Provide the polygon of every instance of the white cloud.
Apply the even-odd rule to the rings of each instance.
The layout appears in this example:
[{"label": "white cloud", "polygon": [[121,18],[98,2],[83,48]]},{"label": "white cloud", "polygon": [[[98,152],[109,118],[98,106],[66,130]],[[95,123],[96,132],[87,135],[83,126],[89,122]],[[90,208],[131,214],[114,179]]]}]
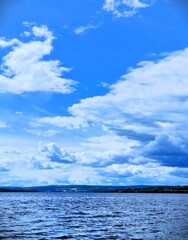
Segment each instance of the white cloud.
[{"label": "white cloud", "polygon": [[83,118],[76,117],[78,118],[72,117],[65,117],[57,116],[55,117],[44,117],[39,119],[38,121],[39,125],[42,124],[47,124],[52,125],[58,127],[66,127],[68,129],[78,129],[82,127],[88,127],[88,125],[87,121],[84,121]]},{"label": "white cloud", "polygon": [[[185,184],[186,182],[187,171],[185,169],[173,167],[161,166],[157,163],[134,164],[126,161],[125,157],[121,162],[119,159],[117,161],[113,160],[113,153],[111,156],[109,151],[111,147],[112,152],[123,150],[123,139],[119,138],[115,136],[110,139],[107,135],[106,138],[102,137],[93,139],[88,139],[88,143],[96,143],[93,145],[87,145],[83,152],[74,152],[74,153],[63,148],[54,143],[39,143],[38,148],[28,149],[24,151],[13,150],[9,149],[9,150],[0,151],[0,170],[2,177],[2,184],[21,185],[25,186],[30,185],[64,184],[111,184],[115,185],[120,184],[124,185],[143,184],[164,184],[169,183]],[[118,141],[121,142],[121,148],[117,145]],[[112,147],[115,143],[117,147]],[[105,146],[101,143],[105,142]],[[93,158],[94,162],[91,161]]]},{"label": "white cloud", "polygon": [[102,183],[101,177],[96,170],[89,166],[80,165],[76,163],[76,159],[73,153],[68,151],[54,143],[39,143],[38,148],[33,148],[29,150],[20,152],[10,149],[5,150],[0,152],[0,173],[2,176],[1,184],[8,185],[25,185],[23,186],[32,185],[60,184],[98,184]]},{"label": "white cloud", "polygon": [[38,162],[42,163],[47,162],[53,169],[57,164],[55,163],[62,164],[71,164],[75,162],[76,160],[73,154],[68,152],[64,148],[60,148],[57,144],[53,143],[45,143],[41,142],[40,144],[39,142],[38,150],[35,155],[34,158]]},{"label": "white cloud", "polygon": [[98,96],[90,98],[82,99],[79,104],[75,104],[69,108],[69,111],[72,116],[68,117],[48,117],[39,119],[40,123],[50,124],[61,127],[86,127],[90,124],[101,124],[108,129],[108,125],[112,125],[131,130],[137,131],[141,133],[147,131],[148,128],[150,132],[155,134],[158,128],[166,130],[175,127],[175,124],[182,123],[186,124],[186,113],[188,110],[188,85],[187,81],[188,75],[188,70],[186,67],[188,63],[188,49],[185,50],[174,52],[161,60],[154,62],[142,62],[138,64],[138,68],[133,69],[128,73],[122,76],[120,81],[110,87],[111,89],[109,93],[103,96]]},{"label": "white cloud", "polygon": [[32,34],[30,32],[26,31],[24,31],[22,35],[26,37],[28,37]]},{"label": "white cloud", "polygon": [[[14,179],[30,179],[31,183],[45,184],[54,183],[69,184],[73,183],[77,184],[122,184],[126,185],[137,184],[185,184],[187,180],[188,139],[187,134],[188,124],[187,120],[188,108],[188,49],[183,49],[169,54],[157,61],[139,63],[137,67],[132,69],[127,73],[121,77],[120,81],[110,86],[109,93],[103,96],[99,96],[83,99],[79,104],[75,104],[69,108],[70,117],[66,116],[46,117],[35,121],[36,125],[33,134],[43,134],[44,126],[40,125],[53,125],[60,132],[62,128],[66,128],[71,129],[71,135],[73,139],[76,133],[78,138],[76,144],[66,148],[59,146],[55,143],[41,143],[37,151],[34,147],[31,151],[19,154],[10,154],[2,153],[0,160],[0,167],[3,173],[10,182],[13,180],[7,176],[14,176]],[[26,174],[22,176],[22,171]],[[81,136],[84,131],[83,138]],[[29,173],[29,177],[25,176]]]},{"label": "white cloud", "polygon": [[14,38],[15,39],[9,40],[4,39],[6,38],[0,38],[0,47],[3,48],[9,47],[20,43],[20,41],[19,40]]},{"label": "white cloud", "polygon": [[96,170],[90,167],[82,166],[83,167],[78,167],[73,169],[68,175],[68,180],[69,184],[90,185],[100,185],[102,183],[103,179],[98,173]]},{"label": "white cloud", "polygon": [[136,14],[138,10],[138,9],[145,8],[149,7],[149,6],[153,5],[154,1],[155,0],[149,0],[145,1],[141,0],[105,0],[103,7],[104,10],[108,12],[112,12],[115,17],[130,17]]},{"label": "white cloud", "polygon": [[38,26],[34,26],[32,27],[32,31],[34,35],[34,36],[39,37],[43,37],[50,42],[54,39],[52,32],[49,31],[47,27],[47,26],[44,25],[39,27]]},{"label": "white cloud", "polygon": [[99,24],[97,25],[88,24],[84,26],[80,26],[76,28],[75,27],[74,33],[78,35],[83,35],[84,34],[89,30],[98,28],[100,25]]},{"label": "white cloud", "polygon": [[39,136],[50,137],[54,136],[59,133],[58,132],[58,131],[51,129],[46,130],[32,129],[26,129],[26,133],[27,132],[33,135],[37,136],[41,137]]},{"label": "white cloud", "polygon": [[[183,167],[187,166],[186,160],[188,156],[187,151],[183,150],[182,145],[188,146],[188,138],[186,132],[188,128],[187,116],[188,112],[188,49],[174,52],[163,58],[158,61],[152,62],[140,62],[137,67],[121,77],[121,80],[111,86],[110,92],[103,96],[98,96],[81,100],[80,104],[75,104],[69,108],[70,117],[42,118],[38,120],[41,124],[46,124],[69,128],[92,129],[92,134],[95,134],[95,129],[100,130],[101,136],[95,138],[91,137],[81,142],[81,144],[87,154],[83,153],[78,156],[82,164],[90,163],[100,165],[100,161],[104,165],[112,164],[114,162],[128,163],[133,165],[146,164],[149,162],[164,166]],[[173,158],[168,151],[164,151],[160,146],[166,144],[176,149],[176,153]],[[175,143],[167,139],[180,139]],[[166,139],[164,142],[157,139]],[[163,155],[160,159],[160,150]]]},{"label": "white cloud", "polygon": [[52,44],[54,37],[51,31],[50,32],[46,26],[37,27],[39,26],[33,26],[31,32],[34,39],[27,42],[23,42],[17,39],[8,40],[4,39],[0,39],[0,47],[5,47],[12,46],[12,50],[5,56],[3,57],[3,61],[1,65],[0,84],[0,92],[3,93],[7,92],[10,93],[19,94],[24,92],[28,92],[41,91],[50,92],[69,93],[73,91],[73,87],[76,83],[72,80],[61,77],[63,73],[69,71],[70,69],[61,66],[60,62],[57,60],[44,60],[43,57],[47,55],[50,55],[53,49],[53,45]]}]

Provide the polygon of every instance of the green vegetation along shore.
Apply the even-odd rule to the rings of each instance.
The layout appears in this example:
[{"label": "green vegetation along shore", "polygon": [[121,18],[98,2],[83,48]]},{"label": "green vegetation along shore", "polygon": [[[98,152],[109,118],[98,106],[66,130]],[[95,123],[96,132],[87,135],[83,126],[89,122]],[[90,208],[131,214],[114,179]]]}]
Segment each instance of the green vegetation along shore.
[{"label": "green vegetation along shore", "polygon": [[85,192],[106,193],[188,193],[188,186],[146,186],[140,185],[142,186],[99,186],[79,185],[60,185],[62,186],[56,185],[52,185],[54,186],[48,186],[28,187],[0,187],[0,192]]}]

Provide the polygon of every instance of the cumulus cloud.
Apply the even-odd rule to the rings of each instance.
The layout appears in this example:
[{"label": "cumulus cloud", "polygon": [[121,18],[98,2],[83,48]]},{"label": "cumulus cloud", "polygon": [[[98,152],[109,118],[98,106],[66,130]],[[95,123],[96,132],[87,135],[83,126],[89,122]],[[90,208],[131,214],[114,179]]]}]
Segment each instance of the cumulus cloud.
[{"label": "cumulus cloud", "polygon": [[14,150],[10,149],[0,151],[0,165],[1,169],[9,169],[14,172],[15,171],[22,169],[28,170],[51,169],[57,169],[66,165],[69,165],[75,163],[76,161],[74,154],[60,147],[56,144],[51,142],[47,143],[39,142],[38,147],[26,149],[25,152],[23,149],[20,151],[13,149]]},{"label": "cumulus cloud", "polygon": [[144,154],[148,157],[152,159],[156,159],[162,165],[167,166],[184,168],[188,168],[188,141],[182,137],[180,138],[164,135],[160,135],[160,136],[156,138],[156,140],[150,143],[146,148],[144,152]]},{"label": "cumulus cloud", "polygon": [[29,150],[19,152],[14,150],[8,149],[0,152],[0,172],[7,177],[1,180],[2,184],[7,185],[9,184],[14,185],[21,185],[25,186],[30,185],[38,185],[61,184],[98,184],[102,183],[101,177],[98,173],[98,171],[90,166],[88,166],[77,163],[76,154],[71,152],[70,150],[66,150],[54,143],[46,143],[42,142],[38,144],[38,149],[34,148]]},{"label": "cumulus cloud", "polygon": [[[171,168],[167,167],[161,167],[155,164],[141,165],[133,165],[125,163],[126,164],[113,164],[107,167],[104,172],[100,173],[104,176],[108,176],[111,180],[114,184],[114,182],[121,183],[124,185],[134,185],[135,183],[144,184],[155,184],[153,185],[160,184],[164,184],[165,182],[169,184],[171,183],[171,177],[172,179],[171,173]],[[179,182],[184,181],[185,183],[185,179],[181,180],[181,177],[179,181]],[[174,180],[178,181],[176,180],[178,179],[173,179]]]},{"label": "cumulus cloud", "polygon": [[4,39],[6,38],[0,38],[0,47],[3,48],[9,47],[15,45],[15,44],[19,44],[21,42],[19,40],[14,38],[15,39],[9,40]]},{"label": "cumulus cloud", "polygon": [[[188,127],[187,119],[188,109],[188,67],[188,49],[183,50],[170,53],[165,57],[157,61],[139,63],[137,68],[133,68],[129,72],[122,76],[118,82],[112,85],[109,93],[103,96],[97,96],[90,98],[82,99],[79,104],[75,104],[69,108],[70,117],[65,117],[43,118],[39,119],[40,124],[54,125],[61,127],[87,129],[87,128],[96,129],[101,129],[101,136],[84,140],[81,144],[87,148],[87,152],[93,148],[97,149],[94,157],[90,157],[86,158],[93,163],[98,159],[106,165],[116,162],[127,163],[134,165],[153,163],[157,166],[176,167],[187,167],[187,151],[186,149],[188,142],[186,131]],[[106,145],[108,145],[108,149],[104,150]],[[116,149],[116,146],[124,146]],[[112,135],[114,140],[110,141]],[[99,155],[103,153],[103,158]]]},{"label": "cumulus cloud", "polygon": [[131,17],[137,13],[138,9],[145,8],[146,8],[152,5],[156,1],[152,0],[148,0],[146,1],[140,0],[105,0],[103,7],[104,10],[108,12],[110,12],[116,17]]},{"label": "cumulus cloud", "polygon": [[75,84],[74,80],[63,78],[62,75],[63,73],[68,71],[71,69],[64,67],[62,67],[60,61],[56,60],[45,60],[44,57],[50,55],[53,49],[53,45],[52,45],[54,37],[52,32],[45,26],[32,26],[30,33],[32,35],[33,39],[27,42],[22,41],[17,39],[8,40],[4,38],[0,38],[0,47],[12,47],[8,54],[3,57],[1,66],[0,67],[0,93],[10,93],[19,94],[25,92],[43,91],[46,92],[57,92],[66,94],[72,92]]},{"label": "cumulus cloud", "polygon": [[82,143],[81,141],[82,151],[78,152],[75,153],[75,156],[79,164],[86,165],[94,167],[105,167],[111,165],[115,163],[125,163],[130,161],[129,157],[133,146],[139,146],[139,143],[137,141],[126,139],[128,138],[123,138],[112,133],[108,133],[108,134],[96,137],[92,137],[85,139]]},{"label": "cumulus cloud", "polygon": [[47,159],[51,161],[52,162],[62,163],[69,164],[73,163],[75,161],[75,157],[63,149],[62,149],[59,147],[54,143],[50,143],[44,144],[46,143],[40,143],[39,146],[39,155],[36,156],[40,156],[41,155],[45,160]]},{"label": "cumulus cloud", "polygon": [[[38,149],[34,148],[29,151],[22,152],[7,150],[3,152],[0,152],[0,170],[6,181],[2,180],[2,184],[9,184],[16,185],[17,182],[20,185],[37,185],[60,184],[105,184],[122,185],[145,184],[172,184],[185,184],[187,180],[187,172],[186,168],[159,165],[157,162],[146,161],[145,164],[141,159],[136,163],[131,162],[127,157],[131,151],[131,146],[130,144],[125,153],[125,142],[121,139],[115,136],[110,139],[107,135],[106,138],[102,137],[100,138],[88,139],[88,144],[79,151],[65,149],[54,143],[39,143]],[[122,153],[122,158],[120,161],[118,154],[116,160],[114,157],[115,151],[117,154]],[[118,145],[118,141],[122,143]]]}]

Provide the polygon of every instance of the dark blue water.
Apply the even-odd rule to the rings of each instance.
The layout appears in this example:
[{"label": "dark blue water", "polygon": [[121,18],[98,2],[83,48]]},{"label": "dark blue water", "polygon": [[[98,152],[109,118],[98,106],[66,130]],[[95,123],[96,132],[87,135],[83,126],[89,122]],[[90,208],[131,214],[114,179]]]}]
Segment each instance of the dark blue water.
[{"label": "dark blue water", "polygon": [[119,194],[91,193],[0,193],[0,239],[76,239],[80,240],[91,239],[110,239],[139,240],[143,239],[175,240],[188,240],[188,195],[180,194]]}]

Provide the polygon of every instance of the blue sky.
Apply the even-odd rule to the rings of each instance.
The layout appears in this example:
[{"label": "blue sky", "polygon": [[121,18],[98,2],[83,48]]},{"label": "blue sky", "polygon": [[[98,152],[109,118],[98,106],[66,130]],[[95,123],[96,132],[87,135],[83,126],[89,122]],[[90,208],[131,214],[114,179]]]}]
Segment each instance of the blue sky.
[{"label": "blue sky", "polygon": [[165,0],[52,0],[2,0],[0,8],[1,19],[0,26],[0,159],[0,185],[15,185],[20,186],[58,184],[93,184],[108,185],[163,184],[176,185],[188,184],[188,140],[187,133],[188,125],[187,121],[188,107],[188,19],[186,15],[187,1]]}]

